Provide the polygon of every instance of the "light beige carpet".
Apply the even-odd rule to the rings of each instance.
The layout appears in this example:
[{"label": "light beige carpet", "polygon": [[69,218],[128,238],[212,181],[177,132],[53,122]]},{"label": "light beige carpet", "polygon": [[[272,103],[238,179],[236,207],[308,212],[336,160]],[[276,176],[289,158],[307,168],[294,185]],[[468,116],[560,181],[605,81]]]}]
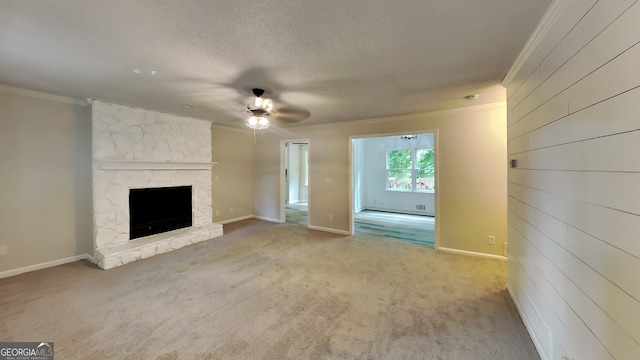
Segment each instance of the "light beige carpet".
[{"label": "light beige carpet", "polygon": [[301,226],[249,220],[226,226],[223,237],[107,271],[100,270],[85,262],[78,262],[0,280],[0,341],[55,341],[56,359],[468,359],[540,359],[505,289],[506,262],[444,253],[422,247],[369,236],[347,237],[309,230]]}]

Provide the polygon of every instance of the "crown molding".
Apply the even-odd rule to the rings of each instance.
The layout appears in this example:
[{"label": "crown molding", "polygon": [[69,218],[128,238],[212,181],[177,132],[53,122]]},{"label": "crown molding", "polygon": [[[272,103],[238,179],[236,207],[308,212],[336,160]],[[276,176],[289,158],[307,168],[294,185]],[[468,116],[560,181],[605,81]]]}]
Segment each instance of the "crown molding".
[{"label": "crown molding", "polygon": [[500,102],[457,108],[441,110],[431,112],[415,114],[394,116],[388,117],[368,119],[348,121],[333,123],[312,125],[296,127],[294,128],[321,128],[329,126],[334,127],[344,127],[358,125],[363,125],[388,122],[393,121],[404,121],[424,119],[453,115],[477,112],[506,107],[506,101],[500,101]]},{"label": "crown molding", "polygon": [[552,27],[572,0],[554,0],[550,6],[549,6],[525,45],[519,54],[514,63],[502,81],[502,85],[506,87],[509,83],[510,84],[540,44]]},{"label": "crown molding", "polygon": [[86,106],[91,105],[89,101],[83,99],[79,99],[56,95],[37,91],[26,89],[14,87],[6,85],[0,84],[0,90],[3,91],[16,94],[21,95],[53,101],[71,104],[81,106]]}]

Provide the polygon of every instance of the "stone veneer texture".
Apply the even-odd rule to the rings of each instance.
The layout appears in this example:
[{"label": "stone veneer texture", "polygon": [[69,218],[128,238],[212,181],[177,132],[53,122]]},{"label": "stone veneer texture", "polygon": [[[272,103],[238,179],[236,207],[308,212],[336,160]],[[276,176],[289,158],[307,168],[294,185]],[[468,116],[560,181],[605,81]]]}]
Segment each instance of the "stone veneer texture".
[{"label": "stone veneer texture", "polygon": [[[211,135],[209,122],[123,106],[94,100],[92,104],[93,160],[94,242],[96,262],[103,268],[113,267],[222,235],[222,225],[212,223],[211,164]],[[191,185],[193,189],[193,227],[133,241],[129,240],[129,212],[128,203],[129,189],[157,187],[180,186]],[[118,163],[126,163],[126,169],[118,168]]]}]

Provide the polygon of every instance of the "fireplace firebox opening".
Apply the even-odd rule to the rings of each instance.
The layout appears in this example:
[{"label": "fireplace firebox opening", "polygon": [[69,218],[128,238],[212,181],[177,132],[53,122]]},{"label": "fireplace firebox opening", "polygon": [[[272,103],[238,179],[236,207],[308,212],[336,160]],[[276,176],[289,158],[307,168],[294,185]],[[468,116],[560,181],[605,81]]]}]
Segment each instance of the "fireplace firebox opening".
[{"label": "fireplace firebox opening", "polygon": [[192,186],[179,186],[175,187],[150,188],[138,189],[130,189],[129,196],[130,226],[130,240],[178,229],[192,226],[193,222],[192,211]]}]

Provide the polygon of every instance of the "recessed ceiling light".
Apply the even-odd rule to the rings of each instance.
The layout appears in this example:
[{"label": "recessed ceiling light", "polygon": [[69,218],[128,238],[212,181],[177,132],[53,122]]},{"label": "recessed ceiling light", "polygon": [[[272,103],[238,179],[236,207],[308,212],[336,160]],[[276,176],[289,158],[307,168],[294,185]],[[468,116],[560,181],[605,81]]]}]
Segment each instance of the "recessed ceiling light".
[{"label": "recessed ceiling light", "polygon": [[185,109],[193,109],[194,107],[194,106],[186,104],[184,104],[181,106]]},{"label": "recessed ceiling light", "polygon": [[151,70],[150,73],[152,75],[156,75],[157,73],[157,71],[155,70]]},{"label": "recessed ceiling light", "polygon": [[140,74],[141,72],[141,70],[137,69],[136,68],[133,72],[136,74]]},{"label": "recessed ceiling light", "polygon": [[474,94],[465,96],[464,95],[464,99],[469,100],[469,101],[472,100],[476,99],[480,96],[477,94]]}]

